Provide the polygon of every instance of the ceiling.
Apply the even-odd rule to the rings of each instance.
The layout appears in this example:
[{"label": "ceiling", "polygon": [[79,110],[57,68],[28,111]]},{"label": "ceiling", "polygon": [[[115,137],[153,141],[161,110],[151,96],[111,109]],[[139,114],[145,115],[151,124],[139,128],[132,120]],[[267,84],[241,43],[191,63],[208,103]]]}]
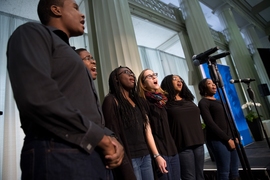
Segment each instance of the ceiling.
[{"label": "ceiling", "polygon": [[[223,32],[222,26],[217,16],[213,14],[213,11],[225,3],[228,2],[233,6],[232,11],[237,24],[240,29],[250,24],[251,21],[257,28],[256,29],[259,38],[267,48],[270,48],[270,43],[268,42],[267,35],[270,35],[270,0],[210,0],[200,0],[200,5],[204,14],[209,27],[217,31]],[[175,37],[177,33],[173,31],[139,18],[133,16],[132,19],[135,31],[137,41],[138,45],[140,45],[161,50],[181,57],[185,57],[184,56],[179,40],[175,42]],[[179,7],[179,0],[159,0],[169,5]],[[151,31],[151,29],[155,29],[155,32]]]},{"label": "ceiling", "polygon": [[237,24],[240,29],[251,23],[253,24],[261,31],[259,35],[263,36],[268,35],[270,34],[270,0],[200,0],[201,4],[202,3],[211,9],[214,10],[224,3],[227,2],[232,6],[232,11]]},{"label": "ceiling", "polygon": [[[270,34],[270,1],[268,0],[199,0],[200,4],[205,15],[206,19],[208,23],[211,27],[212,28],[216,30],[221,30],[219,25],[215,23],[215,19],[217,18],[212,12],[220,6],[226,3],[230,4],[232,7],[232,11],[235,19],[240,29],[251,22],[250,19],[256,22],[252,22],[256,24],[265,30],[266,29],[268,30],[267,34]],[[167,4],[172,4],[175,6],[179,7],[180,1],[182,0],[159,0]]]}]

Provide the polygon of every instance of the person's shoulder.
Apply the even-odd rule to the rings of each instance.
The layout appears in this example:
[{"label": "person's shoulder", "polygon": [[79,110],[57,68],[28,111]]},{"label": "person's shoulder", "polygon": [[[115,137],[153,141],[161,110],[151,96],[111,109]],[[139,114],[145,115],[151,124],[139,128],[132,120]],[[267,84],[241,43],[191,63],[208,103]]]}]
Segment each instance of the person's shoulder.
[{"label": "person's shoulder", "polygon": [[205,101],[205,98],[201,98],[199,101],[199,103]]},{"label": "person's shoulder", "polygon": [[34,34],[39,34],[43,32],[43,33],[45,32],[46,34],[47,29],[46,31],[46,26],[36,22],[28,22],[26,23],[21,25],[13,32],[13,36],[17,35],[21,36],[23,34],[32,35],[27,38],[34,36]]},{"label": "person's shoulder", "polygon": [[35,28],[39,28],[37,29],[41,28],[44,28],[45,26],[40,23],[34,22],[28,22],[26,23],[25,23],[19,26],[17,29],[24,29]]},{"label": "person's shoulder", "polygon": [[106,99],[113,99],[114,97],[115,96],[110,93],[109,93],[103,98]]},{"label": "person's shoulder", "polygon": [[111,93],[107,94],[104,98],[103,103],[103,105],[106,104],[113,104],[116,100],[115,96],[112,94]]},{"label": "person's shoulder", "polygon": [[206,98],[202,98],[198,103],[198,105],[208,103],[208,100]]}]

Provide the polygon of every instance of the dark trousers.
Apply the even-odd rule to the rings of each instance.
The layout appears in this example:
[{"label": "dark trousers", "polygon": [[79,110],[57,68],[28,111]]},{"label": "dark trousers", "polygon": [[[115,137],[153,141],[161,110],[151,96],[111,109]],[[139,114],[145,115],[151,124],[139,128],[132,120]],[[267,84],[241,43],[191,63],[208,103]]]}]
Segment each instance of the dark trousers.
[{"label": "dark trousers", "polygon": [[[156,167],[157,174],[158,178],[158,180],[179,180],[181,179],[181,175],[180,166],[179,157],[177,153],[175,156],[161,156],[166,160],[168,173],[164,173],[164,175],[159,169],[159,167]],[[155,161],[154,163],[156,163]]]},{"label": "dark trousers", "polygon": [[179,155],[181,167],[181,176],[182,180],[204,180],[203,168],[204,164],[204,149],[203,145],[200,145],[196,146],[190,147],[180,152]]},{"label": "dark trousers", "polygon": [[209,141],[207,142],[212,151],[214,155],[217,168],[217,170],[218,180],[227,180],[237,178],[239,177],[238,167],[239,163],[239,160],[238,155],[236,150],[229,150],[228,147],[227,143],[224,143],[220,141]]},{"label": "dark trousers", "polygon": [[61,141],[57,141],[52,139],[48,140],[34,138],[26,139],[22,148],[21,159],[22,180],[58,180],[62,179],[69,180],[94,180],[98,179],[107,180],[112,180],[112,175],[111,171],[106,169],[102,159],[99,153],[95,150],[90,154],[85,153],[77,147],[71,144]]}]

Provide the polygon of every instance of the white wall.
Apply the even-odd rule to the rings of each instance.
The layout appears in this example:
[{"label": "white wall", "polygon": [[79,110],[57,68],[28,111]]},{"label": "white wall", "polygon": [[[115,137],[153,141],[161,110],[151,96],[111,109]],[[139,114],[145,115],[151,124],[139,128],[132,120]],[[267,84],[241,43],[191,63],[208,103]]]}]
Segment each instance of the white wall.
[{"label": "white wall", "polygon": [[37,13],[37,7],[38,1],[36,0],[0,0],[0,11],[3,12],[10,14],[11,14],[29,19],[39,21]]}]

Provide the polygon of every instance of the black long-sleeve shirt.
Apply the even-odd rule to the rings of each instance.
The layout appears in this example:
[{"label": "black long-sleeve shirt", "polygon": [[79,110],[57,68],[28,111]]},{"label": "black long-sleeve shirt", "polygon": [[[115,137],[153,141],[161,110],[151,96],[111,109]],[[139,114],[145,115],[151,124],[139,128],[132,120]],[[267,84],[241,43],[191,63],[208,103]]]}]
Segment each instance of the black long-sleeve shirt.
[{"label": "black long-sleeve shirt", "polygon": [[173,156],[177,154],[177,149],[174,141],[171,134],[168,119],[167,112],[165,108],[165,107],[160,108],[155,105],[155,104],[148,101],[149,109],[148,111],[150,111],[149,118],[150,123],[152,132],[155,142],[156,146],[158,150],[159,154],[167,156]]},{"label": "black long-sleeve shirt", "polygon": [[102,108],[106,122],[106,127],[107,127],[113,130],[118,137],[119,137],[121,142],[122,142],[127,154],[131,159],[141,157],[149,154],[149,152],[145,137],[145,132],[144,127],[143,116],[139,108],[136,105],[133,109],[135,113],[136,117],[133,119],[136,119],[136,122],[133,122],[129,127],[125,127],[123,122],[123,118],[121,115],[121,113],[114,97],[114,95],[110,94],[108,94],[104,99],[102,106]]},{"label": "black long-sleeve shirt", "polygon": [[200,109],[191,101],[187,101],[184,99],[180,100],[167,102],[166,107],[167,110],[171,133],[177,147],[178,151],[179,152],[193,146],[200,145],[204,144],[204,136],[200,119]]},{"label": "black long-sleeve shirt", "polygon": [[95,88],[91,77],[78,54],[69,45],[67,35],[60,30],[36,23],[26,23],[15,30],[9,40],[7,51],[7,66],[15,100],[19,110],[22,127],[27,137],[28,136],[55,137],[79,146],[89,153],[94,149],[105,134],[111,134],[112,132],[104,127],[105,123],[98,100]]},{"label": "black long-sleeve shirt", "polygon": [[145,138],[144,133],[143,118],[141,113],[138,107],[133,109],[138,113],[136,113],[138,121],[129,127],[125,127],[124,125],[119,106],[117,105],[115,96],[112,94],[108,94],[104,99],[102,106],[103,111],[106,123],[106,127],[107,127],[113,130],[115,134],[119,139],[123,146],[125,150],[125,156],[121,165],[113,170],[114,176],[115,179],[134,180],[136,179],[133,168],[132,164],[131,159],[141,157],[149,154],[149,152]]},{"label": "black long-sleeve shirt", "polygon": [[206,125],[206,139],[209,140],[216,140],[226,142],[230,139],[232,138],[232,133],[230,129],[229,122],[226,118],[226,115],[223,107],[220,101],[218,100],[213,100],[205,98],[203,98],[199,101],[198,105],[200,109],[201,115]]}]

